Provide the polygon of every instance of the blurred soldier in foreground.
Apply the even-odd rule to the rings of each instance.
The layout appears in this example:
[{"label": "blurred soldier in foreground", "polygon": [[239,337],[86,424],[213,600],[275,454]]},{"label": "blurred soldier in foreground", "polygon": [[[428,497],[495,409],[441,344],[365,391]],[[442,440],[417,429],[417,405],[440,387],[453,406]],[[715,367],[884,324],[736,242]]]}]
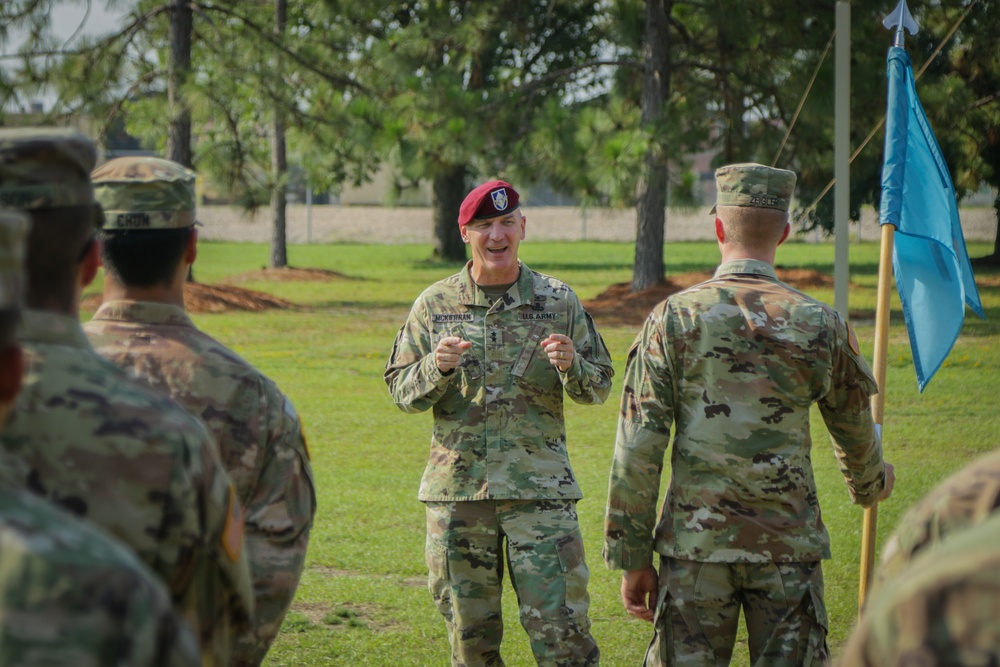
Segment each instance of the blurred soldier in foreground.
[{"label": "blurred soldier in foreground", "polygon": [[872,595],[908,568],[910,561],[925,551],[931,551],[940,543],[948,540],[951,536],[990,518],[1000,506],[1000,449],[977,460],[949,477],[911,507],[902,518],[882,549],[880,562],[876,570]]},{"label": "blurred soldier in foreground", "polygon": [[[198,649],[192,632],[176,613],[162,583],[123,545],[46,501],[8,483],[0,455],[0,664],[24,667],[63,664],[80,666],[115,665],[123,667],[158,666],[183,667],[198,663]],[[0,431],[21,384],[23,359],[15,334],[21,306],[24,240],[29,224],[27,216],[0,208]]]},{"label": "blurred soldier in foreground", "polygon": [[1000,514],[994,513],[982,523],[955,533],[936,548],[916,554],[906,569],[870,596],[860,621],[848,641],[837,663],[849,667],[902,667],[932,665],[955,667],[975,667],[1000,664]]},{"label": "blurred soldier in foreground", "polygon": [[872,590],[860,620],[837,663],[846,667],[922,665],[951,665],[958,667],[1000,664],[1000,512],[1000,451],[982,457],[948,478],[908,510],[884,545]]},{"label": "blurred soldier in foreground", "polygon": [[[749,163],[717,169],[716,231],[722,259],[713,279],[676,294],[654,308],[629,352],[607,510],[605,556],[608,567],[624,570],[621,595],[627,612],[653,623],[655,633],[646,655],[645,665],[727,665],[731,658],[741,607],[748,627],[750,661],[756,665],[820,665],[828,658],[821,560],[831,558],[829,537],[822,521],[810,459],[810,405],[817,403],[830,434],[853,500],[867,507],[892,492],[892,467],[884,464],[869,405],[876,386],[853,333],[835,310],[778,281],[773,265],[776,250],[790,232],[787,213],[795,182],[795,173]],[[663,459],[675,424],[670,484],[658,524],[656,512]],[[654,549],[660,556],[659,577],[652,564]]]},{"label": "blurred soldier in foreground", "polygon": [[609,394],[613,372],[610,356],[592,321],[571,289],[559,280],[532,271],[518,260],[518,247],[526,232],[517,192],[506,182],[492,181],[475,188],[461,205],[459,223],[463,240],[472,247],[472,260],[461,272],[432,285],[416,301],[395,342],[384,376],[396,404],[407,413],[433,409],[434,422],[430,456],[418,497],[426,503],[427,527],[426,555],[431,593],[448,624],[453,666],[501,665],[501,584],[505,554],[522,617],[538,665],[597,665],[600,651],[590,633],[588,578],[576,509],[581,493],[569,464],[563,417],[563,393],[580,404],[602,403]]},{"label": "blurred soldier in foreground", "polygon": [[133,549],[167,585],[175,604],[198,635],[204,665],[228,665],[237,636],[248,629],[253,600],[243,542],[243,521],[239,501],[218,457],[216,446],[203,424],[170,399],[131,379],[92,351],[80,326],[78,306],[83,287],[93,279],[100,265],[95,225],[101,220],[89,176],[95,161],[95,149],[87,137],[73,131],[51,128],[0,129],[0,204],[23,208],[33,218],[27,249],[27,306],[19,336],[26,353],[24,385],[0,442],[22,486],[99,525]]},{"label": "blurred soldier in foreground", "polygon": [[96,196],[106,213],[101,240],[105,277],[103,305],[84,328],[97,353],[155,389],[169,395],[206,423],[219,445],[220,454],[245,512],[247,554],[255,590],[255,632],[241,636],[234,665],[258,665],[263,659],[291,603],[302,571],[315,505],[311,468],[300,422],[291,403],[270,380],[234,352],[198,329],[184,311],[184,283],[197,254],[194,173],[176,163],[153,157],[128,157],[111,160],[92,173]]}]

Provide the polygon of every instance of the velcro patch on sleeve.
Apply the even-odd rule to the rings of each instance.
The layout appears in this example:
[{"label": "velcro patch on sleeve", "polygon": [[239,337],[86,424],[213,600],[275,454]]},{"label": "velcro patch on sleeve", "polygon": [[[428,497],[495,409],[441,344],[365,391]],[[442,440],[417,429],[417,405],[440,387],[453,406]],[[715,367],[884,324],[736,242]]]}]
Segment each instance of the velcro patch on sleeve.
[{"label": "velcro patch on sleeve", "polygon": [[300,418],[300,431],[302,442],[303,447],[308,461],[311,461],[311,453],[308,446],[308,440],[304,423],[303,424]]},{"label": "velcro patch on sleeve", "polygon": [[244,526],[241,507],[237,499],[234,487],[229,485],[229,505],[227,511],[226,522],[223,531],[221,541],[224,551],[231,560],[236,561],[239,557],[243,546]]},{"label": "velcro patch on sleeve", "polygon": [[860,355],[859,345],[857,337],[853,329],[849,323],[845,322],[848,332],[849,343],[850,347],[855,354]]}]

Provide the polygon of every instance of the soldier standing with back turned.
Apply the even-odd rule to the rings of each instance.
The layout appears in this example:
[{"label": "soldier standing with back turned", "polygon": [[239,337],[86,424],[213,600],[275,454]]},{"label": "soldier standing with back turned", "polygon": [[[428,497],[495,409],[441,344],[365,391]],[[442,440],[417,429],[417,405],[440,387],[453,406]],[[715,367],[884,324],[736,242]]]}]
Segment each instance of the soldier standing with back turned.
[{"label": "soldier standing with back turned", "polygon": [[[776,249],[789,235],[788,209],[795,183],[795,173],[756,164],[737,164],[718,169],[715,229],[723,261],[712,279],[674,295],[654,308],[628,354],[606,518],[605,558],[609,567],[623,570],[622,599],[627,612],[653,623],[655,632],[644,665],[729,665],[741,608],[748,628],[750,660],[756,666],[821,665],[828,657],[821,561],[830,557],[829,537],[822,521],[811,463],[810,406],[816,402],[827,426],[853,500],[867,507],[892,492],[892,466],[884,464],[869,405],[876,386],[852,331],[836,311],[779,281],[773,268]],[[661,473],[672,426],[676,429],[671,458],[670,485],[657,523],[657,500]],[[653,565],[654,551],[660,555],[659,577]]]},{"label": "soldier standing with back turned", "polygon": [[149,386],[168,395],[205,422],[218,442],[221,457],[246,513],[246,547],[255,593],[255,628],[241,637],[233,662],[234,666],[259,666],[279,630],[299,583],[316,505],[311,468],[300,421],[292,405],[272,381],[231,350],[195,327],[184,309],[184,287],[188,271],[197,256],[197,230],[195,226],[195,173],[176,163],[153,157],[121,157],[103,164],[92,173],[97,199],[106,212],[101,239],[105,273],[104,303],[84,329],[97,353]]},{"label": "soldier standing with back turned", "polygon": [[613,367],[603,340],[573,291],[561,281],[532,271],[518,260],[518,247],[526,232],[517,192],[504,181],[489,181],[472,190],[461,205],[459,221],[463,240],[472,247],[472,260],[462,271],[429,287],[416,301],[395,342],[384,376],[396,405],[408,413],[433,409],[434,422],[430,455],[418,497],[426,505],[427,529],[426,555],[431,593],[449,628],[453,666],[501,665],[501,582],[505,555],[535,659],[539,665],[598,665],[600,652],[589,630],[587,582],[589,578],[575,507],[581,493],[569,464],[563,417],[563,394],[582,404],[603,403],[610,390]]},{"label": "soldier standing with back turned", "polygon": [[0,129],[0,204],[24,209],[33,219],[27,249],[27,297],[20,337],[26,353],[24,386],[0,439],[15,478],[27,489],[98,525],[128,545],[166,584],[175,603],[199,638],[203,665],[228,665],[237,638],[251,622],[253,599],[243,542],[243,520],[239,500],[218,457],[216,445],[203,424],[170,399],[133,380],[94,353],[79,324],[79,303],[83,287],[93,280],[99,267],[99,250],[95,235],[103,217],[95,201],[89,175],[97,156],[92,142],[75,131],[52,128]]},{"label": "soldier standing with back turned", "polygon": [[[95,527],[75,517],[7,480],[8,471],[0,452],[0,664],[27,667],[67,664],[78,666],[116,665],[122,667],[188,667],[199,662],[197,644],[191,631],[176,612],[162,582],[124,546]],[[22,383],[23,353],[15,338],[22,303],[24,242],[30,220],[25,215],[0,208],[0,431]]]}]

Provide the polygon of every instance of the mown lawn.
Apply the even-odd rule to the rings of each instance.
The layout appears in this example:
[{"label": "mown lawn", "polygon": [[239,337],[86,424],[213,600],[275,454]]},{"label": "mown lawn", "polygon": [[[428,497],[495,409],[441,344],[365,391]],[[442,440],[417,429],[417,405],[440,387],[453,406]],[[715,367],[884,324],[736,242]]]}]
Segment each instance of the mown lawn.
[{"label": "mown lawn", "polygon": [[[319,506],[304,578],[293,609],[266,665],[428,666],[449,664],[445,628],[426,590],[423,554],[423,508],[415,498],[429,443],[430,415],[405,415],[392,404],[381,376],[394,336],[414,298],[431,282],[456,271],[458,266],[429,263],[430,246],[341,245],[291,247],[292,266],[332,269],[347,277],[327,282],[240,282],[307,307],[299,310],[193,316],[197,323],[270,375],[291,396],[306,424],[317,486]],[[987,321],[968,313],[964,330],[946,363],[922,395],[918,391],[898,300],[893,300],[884,431],[887,458],[897,466],[897,493],[879,511],[880,544],[909,505],[946,475],[997,446],[1000,421],[994,384],[1000,373],[1000,272],[977,271]],[[607,666],[638,665],[650,636],[650,625],[630,619],[620,607],[618,574],[605,569],[600,559],[603,513],[625,353],[639,326],[601,326],[618,373],[611,397],[603,407],[567,405],[567,428],[573,466],[586,496],[579,509],[590,564],[593,630]],[[814,462],[825,519],[832,535],[834,558],[825,565],[831,646],[836,654],[856,616],[861,510],[851,505],[818,413],[814,417]],[[612,284],[630,280],[634,246],[617,243],[524,243],[520,255],[529,266],[567,281],[585,301]],[[864,353],[871,360],[878,246],[862,244],[851,246],[851,310]],[[213,283],[264,267],[269,250],[263,245],[202,243],[195,273],[199,282]],[[718,262],[715,243],[684,243],[667,246],[668,274],[707,269]],[[790,243],[779,249],[778,264],[833,272],[833,245]],[[533,664],[512,595],[506,596],[504,658],[512,666]],[[747,664],[743,637],[733,665]],[[832,304],[833,290],[815,290],[813,295]],[[971,244],[972,257],[990,252],[986,244]]]}]

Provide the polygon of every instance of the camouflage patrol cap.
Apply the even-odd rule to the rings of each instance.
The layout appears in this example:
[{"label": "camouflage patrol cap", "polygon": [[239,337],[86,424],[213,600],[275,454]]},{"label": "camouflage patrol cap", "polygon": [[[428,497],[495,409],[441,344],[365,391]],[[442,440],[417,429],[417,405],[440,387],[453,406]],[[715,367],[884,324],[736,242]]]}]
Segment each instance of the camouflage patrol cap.
[{"label": "camouflage patrol cap", "polygon": [[779,169],[755,163],[742,163],[720,167],[715,173],[717,192],[716,206],[710,211],[714,215],[717,206],[730,206],[775,209],[788,212],[796,181],[796,174],[790,170]]},{"label": "camouflage patrol cap", "polygon": [[104,229],[172,229],[192,227],[195,223],[195,172],[173,161],[148,156],[114,158],[96,169],[91,174],[97,199],[105,210]]},{"label": "camouflage patrol cap", "polygon": [[26,214],[8,209],[0,209],[0,311],[18,308],[21,304],[24,280],[23,275],[25,248],[25,238],[30,226],[30,219]]},{"label": "camouflage patrol cap", "polygon": [[69,128],[46,127],[0,128],[0,206],[10,208],[26,210],[93,205],[94,198],[89,175],[96,161],[95,145],[85,135]]}]

